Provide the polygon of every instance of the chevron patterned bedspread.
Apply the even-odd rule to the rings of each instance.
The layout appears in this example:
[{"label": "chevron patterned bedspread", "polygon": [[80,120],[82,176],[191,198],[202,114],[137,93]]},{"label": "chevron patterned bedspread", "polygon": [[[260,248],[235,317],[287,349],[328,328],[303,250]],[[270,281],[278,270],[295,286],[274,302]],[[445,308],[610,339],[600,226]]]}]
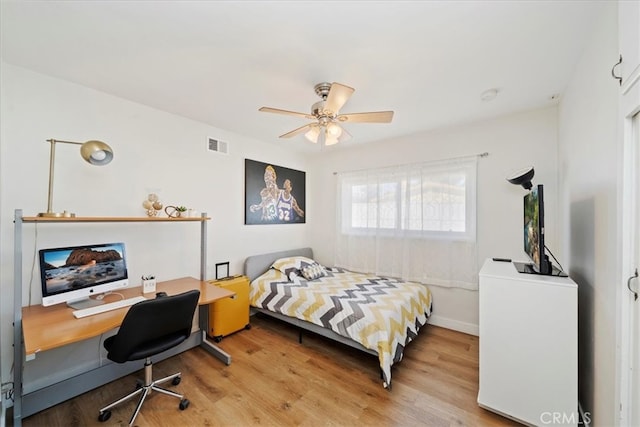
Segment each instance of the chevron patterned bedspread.
[{"label": "chevron patterned bedspread", "polygon": [[312,280],[307,280],[300,275],[292,274],[288,277],[280,271],[272,268],[251,283],[250,305],[302,320],[330,329],[340,335],[352,339],[368,349],[374,350],[378,354],[385,388],[391,384],[391,366],[402,359],[404,348],[415,336],[431,315],[432,298],[429,290],[425,285],[372,275],[352,272],[338,268],[326,268],[327,276]]}]

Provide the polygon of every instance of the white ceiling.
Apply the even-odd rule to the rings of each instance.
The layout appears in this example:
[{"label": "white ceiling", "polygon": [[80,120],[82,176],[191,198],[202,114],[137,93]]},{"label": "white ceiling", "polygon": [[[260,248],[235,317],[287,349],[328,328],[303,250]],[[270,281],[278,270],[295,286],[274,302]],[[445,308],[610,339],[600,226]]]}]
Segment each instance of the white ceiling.
[{"label": "white ceiling", "polygon": [[[341,113],[395,110],[394,122],[387,124],[356,124],[344,125],[354,137],[345,146],[405,135],[550,105],[558,101],[550,98],[564,91],[603,2],[590,1],[211,1],[1,1],[1,60],[253,138],[296,148],[314,146],[301,135],[289,140],[278,140],[278,136],[307,123],[306,119],[258,112],[258,107],[267,106],[307,113],[318,98],[312,87],[322,81],[342,83],[357,89]],[[496,100],[481,102],[481,92],[491,88],[499,89]]]}]

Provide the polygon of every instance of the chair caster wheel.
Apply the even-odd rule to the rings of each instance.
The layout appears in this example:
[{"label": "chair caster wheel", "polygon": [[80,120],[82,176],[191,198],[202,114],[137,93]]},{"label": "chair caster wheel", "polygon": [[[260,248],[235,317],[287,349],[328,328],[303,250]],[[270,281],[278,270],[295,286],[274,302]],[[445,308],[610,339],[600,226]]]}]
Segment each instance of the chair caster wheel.
[{"label": "chair caster wheel", "polygon": [[179,376],[174,378],[173,377],[172,384],[175,386],[179,384],[180,384],[181,380],[181,377]]},{"label": "chair caster wheel", "polygon": [[249,324],[248,323],[245,327],[246,331],[247,330],[251,329],[251,325]]},{"label": "chair caster wheel", "polygon": [[223,337],[221,336],[215,336],[214,338],[214,342],[219,343],[221,342]]},{"label": "chair caster wheel", "polygon": [[100,412],[98,419],[101,422],[106,422],[111,416],[111,411],[109,410],[107,410],[103,412]]},{"label": "chair caster wheel", "polygon": [[188,399],[182,399],[179,405],[179,409],[181,410],[185,410],[189,405],[189,403],[190,403]]}]

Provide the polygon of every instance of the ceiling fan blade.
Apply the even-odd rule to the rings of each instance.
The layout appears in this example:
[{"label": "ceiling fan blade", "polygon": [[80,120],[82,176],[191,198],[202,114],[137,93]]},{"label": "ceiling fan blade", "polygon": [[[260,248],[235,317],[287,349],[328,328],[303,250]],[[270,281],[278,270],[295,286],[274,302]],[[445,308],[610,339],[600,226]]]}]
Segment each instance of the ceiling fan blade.
[{"label": "ceiling fan blade", "polygon": [[337,114],[342,107],[348,100],[356,89],[334,82],[331,86],[329,93],[326,99],[325,111],[329,111],[333,114]]},{"label": "ceiling fan blade", "polygon": [[309,114],[274,108],[268,107],[262,107],[258,110],[262,112],[267,112],[280,114],[300,117],[310,119],[312,120],[316,118],[315,117]]},{"label": "ceiling fan blade", "polygon": [[392,111],[382,111],[378,112],[372,112],[358,113],[344,114],[340,115],[336,118],[339,122],[356,123],[388,123],[392,121],[394,112]]},{"label": "ceiling fan blade", "polygon": [[289,138],[298,135],[307,131],[311,129],[312,125],[315,123],[311,123],[300,127],[293,130],[280,136],[280,138]]}]

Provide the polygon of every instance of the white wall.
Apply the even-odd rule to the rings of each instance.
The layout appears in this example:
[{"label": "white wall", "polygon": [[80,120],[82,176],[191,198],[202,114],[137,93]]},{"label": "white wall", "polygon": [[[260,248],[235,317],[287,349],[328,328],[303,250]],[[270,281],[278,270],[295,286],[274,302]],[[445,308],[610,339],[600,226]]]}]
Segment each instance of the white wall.
[{"label": "white wall", "polygon": [[[0,184],[1,305],[0,334],[3,383],[9,380],[12,359],[14,209],[21,208],[27,217],[46,211],[49,152],[48,138],[76,141],[99,139],[111,145],[115,153],[114,161],[103,167],[90,166],[81,159],[76,146],[59,144],[56,151],[54,211],[68,210],[82,216],[145,216],[141,203],[151,190],[157,190],[164,204],[180,204],[208,213],[208,278],[215,277],[214,264],[230,260],[230,274],[242,273],[244,259],[249,255],[310,245],[308,230],[313,226],[314,215],[308,215],[308,224],[244,226],[244,159],[248,158],[304,171],[308,170],[306,158],[274,146],[82,87],[2,63],[1,85]],[[37,248],[108,241],[126,242],[131,279],[134,284],[142,274],[154,274],[161,280],[189,275],[199,277],[199,224],[146,224],[80,224],[66,225],[28,224],[24,226],[23,303],[39,304],[41,296],[37,266],[33,271],[33,258]],[[25,391],[51,380],[51,365],[59,377],[94,364],[101,343],[97,340],[41,355],[25,366]],[[223,155],[206,151],[207,136],[230,142],[230,155]],[[314,210],[314,198],[308,198],[306,210]],[[307,183],[313,178],[307,172]]]},{"label": "white wall", "polygon": [[[336,184],[335,171],[346,171],[451,158],[488,152],[489,156],[478,159],[478,263],[480,267],[486,258],[494,256],[525,259],[522,247],[522,201],[525,191],[522,187],[509,184],[505,179],[510,171],[530,165],[535,166],[534,184],[545,184],[547,245],[558,257],[557,207],[557,109],[553,106],[545,109],[516,114],[496,119],[390,141],[384,141],[364,147],[355,146],[351,149],[327,150],[312,168],[315,178],[309,192],[318,196],[316,214],[321,222],[311,229],[315,255],[323,263],[332,264],[335,229],[335,200]],[[433,323],[470,333],[478,334],[478,293],[474,291],[430,286],[434,296],[434,310]]]},{"label": "white wall", "polygon": [[617,3],[611,2],[605,5],[595,30],[568,86],[559,107],[559,180],[562,215],[560,219],[563,253],[567,253],[567,262],[570,275],[578,283],[579,341],[579,395],[584,410],[590,413],[594,426],[618,425],[616,370],[616,332],[618,309],[616,302],[616,290],[621,284],[616,281],[621,241],[617,233],[620,217],[617,195],[621,147],[618,142],[617,107],[619,86],[611,76],[611,67],[617,62],[618,52],[617,25]]}]

